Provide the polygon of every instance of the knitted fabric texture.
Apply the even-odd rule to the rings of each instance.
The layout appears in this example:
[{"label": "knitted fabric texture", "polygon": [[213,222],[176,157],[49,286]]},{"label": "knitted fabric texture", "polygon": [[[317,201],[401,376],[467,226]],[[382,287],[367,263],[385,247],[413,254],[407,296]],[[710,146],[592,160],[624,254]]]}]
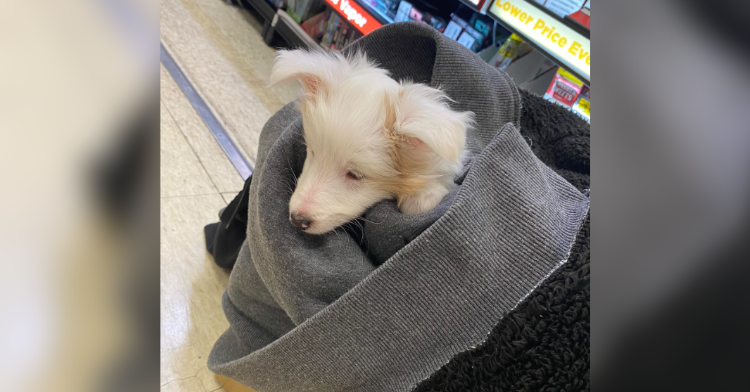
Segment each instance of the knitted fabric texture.
[{"label": "knitted fabric texture", "polygon": [[[478,347],[459,354],[428,379],[419,384],[414,392],[545,391],[589,391],[590,295],[590,226],[588,217],[577,237],[568,261],[554,273],[515,309],[501,319],[484,343]],[[523,110],[521,120],[521,133],[537,156],[580,190],[585,192],[590,187],[589,148],[590,127],[586,122],[557,105],[522,90]]]},{"label": "knitted fabric texture", "polygon": [[288,224],[289,187],[301,170],[305,158],[300,115],[292,102],[270,118],[261,135],[256,168],[250,190],[247,240],[241,251],[222,302],[230,327],[215,344],[208,360],[209,369],[262,391],[409,391],[448,363],[455,355],[482,344],[499,321],[566,261],[588,209],[589,198],[537,158],[518,130],[521,116],[521,96],[507,75],[482,62],[477,56],[430,27],[411,22],[385,26],[356,42],[348,51],[362,50],[399,80],[407,79],[441,88],[454,100],[453,109],[474,111],[478,125],[467,136],[469,155],[465,172],[456,180],[460,184],[433,213],[405,218],[389,200],[374,206],[366,215],[366,220],[379,223],[365,228],[365,238],[376,255],[363,251],[357,240],[340,232],[319,236],[307,235]]}]

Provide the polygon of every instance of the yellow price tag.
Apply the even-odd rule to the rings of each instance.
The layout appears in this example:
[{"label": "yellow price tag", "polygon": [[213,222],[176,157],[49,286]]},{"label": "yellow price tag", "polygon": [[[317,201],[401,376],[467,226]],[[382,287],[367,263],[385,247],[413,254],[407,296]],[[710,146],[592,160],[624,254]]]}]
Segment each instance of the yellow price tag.
[{"label": "yellow price tag", "polygon": [[562,76],[580,86],[581,85],[584,83],[581,81],[569,72],[564,69],[561,67],[559,67],[557,73]]},{"label": "yellow price tag", "polygon": [[587,100],[583,98],[581,98],[578,103],[578,108],[587,115],[590,116],[590,101]]}]

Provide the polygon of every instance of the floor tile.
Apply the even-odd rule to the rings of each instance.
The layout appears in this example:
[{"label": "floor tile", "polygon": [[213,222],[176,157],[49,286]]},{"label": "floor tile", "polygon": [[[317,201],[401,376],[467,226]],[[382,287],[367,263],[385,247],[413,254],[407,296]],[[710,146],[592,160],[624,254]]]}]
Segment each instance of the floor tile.
[{"label": "floor tile", "polygon": [[255,392],[254,390],[243,385],[231,379],[221,376],[216,376],[217,379],[223,387],[226,392]]},{"label": "floor tile", "polygon": [[225,192],[243,188],[244,181],[211,133],[203,121],[164,66],[160,65],[160,72],[161,85],[160,89],[162,102],[172,116],[178,127],[197,156],[207,173],[219,192]]},{"label": "floor tile", "polygon": [[218,193],[218,192],[198,158],[179,129],[170,113],[162,103],[160,111],[160,125],[161,129],[160,136],[161,163],[160,168],[161,176],[160,181],[161,197],[198,195]]},{"label": "floor tile", "polygon": [[[221,297],[228,283],[229,271],[217,267],[204,247],[203,226],[217,220],[217,212],[227,204],[219,194],[214,195],[161,198],[161,274],[160,279],[161,301],[161,383],[163,391],[191,391],[201,385],[208,391],[219,389],[221,385],[205,365],[211,348],[220,335],[229,327],[221,306]],[[169,385],[171,389],[163,389]]]},{"label": "floor tile", "polygon": [[238,194],[241,190],[239,191],[233,192],[229,192],[221,193],[221,195],[224,199],[227,204],[231,202]]},{"label": "floor tile", "polygon": [[[243,181],[168,72],[161,67],[162,112],[163,132],[162,169],[164,177],[161,204],[161,315],[161,392],[204,391],[255,392],[237,382],[210,372],[206,366],[207,357],[213,344],[229,325],[221,309],[221,297],[228,283],[229,272],[217,267],[204,248],[203,226],[218,220],[218,211],[229,203],[242,189]],[[242,153],[254,167],[260,130],[272,113],[296,98],[299,87],[296,83],[281,86],[267,87],[275,51],[264,43],[260,35],[261,25],[255,17],[246,11],[219,0],[163,0],[160,5],[162,42],[237,145]],[[188,180],[186,184],[180,184],[176,179]],[[196,170],[196,161],[204,171]],[[195,184],[213,185],[201,188]]]},{"label": "floor tile", "polygon": [[193,17],[242,77],[271,113],[275,112],[285,104],[296,99],[299,88],[298,83],[291,83],[278,86],[268,87],[272,65],[275,57],[275,50],[265,44],[260,34],[263,26],[257,17],[244,10],[229,5],[224,2],[212,0],[180,0]]},{"label": "floor tile", "polygon": [[179,0],[162,0],[161,5],[161,26],[162,42],[222,124],[226,130],[253,166],[257,150],[260,131],[271,113],[254,93],[233,66],[225,57]]}]

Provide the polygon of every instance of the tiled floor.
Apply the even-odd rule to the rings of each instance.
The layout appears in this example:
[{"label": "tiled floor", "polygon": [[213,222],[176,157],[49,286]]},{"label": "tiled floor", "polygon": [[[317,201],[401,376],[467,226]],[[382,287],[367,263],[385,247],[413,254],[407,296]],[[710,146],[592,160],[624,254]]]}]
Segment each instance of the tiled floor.
[{"label": "tiled floor", "polygon": [[[161,87],[161,391],[238,391],[251,391],[229,379],[217,377],[206,368],[206,358],[213,344],[228,325],[220,306],[221,296],[227,284],[229,274],[215,265],[205,249],[202,229],[204,225],[216,221],[218,212],[242,189],[242,179],[166,69],[161,66]],[[161,36],[162,42],[252,165],[254,166],[259,132],[270,115],[295,97],[297,86],[267,87],[274,51],[263,43],[260,33],[261,25],[253,15],[218,0],[161,0]]]}]

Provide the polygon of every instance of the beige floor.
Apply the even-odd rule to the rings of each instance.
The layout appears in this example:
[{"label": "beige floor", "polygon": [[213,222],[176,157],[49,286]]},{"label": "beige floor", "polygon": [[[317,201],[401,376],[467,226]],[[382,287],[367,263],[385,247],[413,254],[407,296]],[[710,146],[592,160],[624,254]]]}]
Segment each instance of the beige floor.
[{"label": "beige floor", "polygon": [[[243,181],[163,65],[161,73],[161,391],[251,391],[237,383],[214,375],[206,367],[206,359],[213,343],[228,325],[220,306],[221,296],[227,284],[228,272],[216,267],[205,249],[202,231],[203,225],[216,221],[218,212],[242,187]],[[297,86],[266,88],[275,50],[264,45],[260,35],[261,26],[254,16],[217,0],[161,0],[161,40],[253,166],[261,127],[270,115],[295,97]]]}]

